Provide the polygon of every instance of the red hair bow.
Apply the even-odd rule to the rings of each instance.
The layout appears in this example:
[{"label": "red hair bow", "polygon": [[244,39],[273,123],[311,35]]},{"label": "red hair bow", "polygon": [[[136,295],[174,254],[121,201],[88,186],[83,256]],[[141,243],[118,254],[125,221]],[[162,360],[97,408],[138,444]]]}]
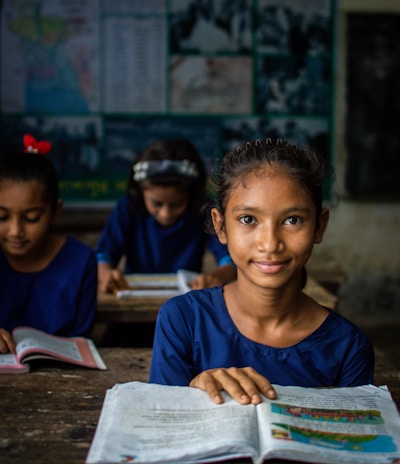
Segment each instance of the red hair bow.
[{"label": "red hair bow", "polygon": [[41,154],[46,154],[51,150],[52,146],[51,142],[47,141],[37,141],[33,136],[29,134],[25,134],[23,138],[23,140],[25,148],[24,152],[29,152]]}]

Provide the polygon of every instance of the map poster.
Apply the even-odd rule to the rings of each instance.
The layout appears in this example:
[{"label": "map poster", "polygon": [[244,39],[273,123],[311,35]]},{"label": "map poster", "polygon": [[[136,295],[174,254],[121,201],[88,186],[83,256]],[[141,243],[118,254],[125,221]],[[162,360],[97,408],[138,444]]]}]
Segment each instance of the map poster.
[{"label": "map poster", "polygon": [[99,110],[99,31],[99,0],[78,2],[70,2],[63,0],[43,1],[18,1],[4,0],[2,8],[2,35],[1,46],[2,64],[1,73],[2,107],[4,112],[80,113],[91,113]]}]

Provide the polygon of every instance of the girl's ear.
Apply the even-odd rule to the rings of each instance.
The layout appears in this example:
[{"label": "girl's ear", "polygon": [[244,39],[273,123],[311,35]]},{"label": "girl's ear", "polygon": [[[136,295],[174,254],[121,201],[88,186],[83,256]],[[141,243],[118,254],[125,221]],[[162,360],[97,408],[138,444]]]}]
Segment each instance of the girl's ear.
[{"label": "girl's ear", "polygon": [[326,229],[329,221],[329,209],[325,208],[323,208],[320,214],[317,222],[318,226],[315,232],[314,239],[314,243],[317,244],[321,243]]},{"label": "girl's ear", "polygon": [[217,208],[212,208],[211,211],[211,215],[214,228],[214,229],[221,244],[222,244],[226,245],[227,243],[226,235],[224,225],[224,221],[222,216],[220,212]]}]

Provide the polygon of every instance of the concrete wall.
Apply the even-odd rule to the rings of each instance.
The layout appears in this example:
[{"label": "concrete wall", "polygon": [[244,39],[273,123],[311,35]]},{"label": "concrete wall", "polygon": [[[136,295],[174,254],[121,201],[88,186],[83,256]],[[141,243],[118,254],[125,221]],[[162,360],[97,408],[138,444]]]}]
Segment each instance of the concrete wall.
[{"label": "concrete wall", "polygon": [[335,117],[335,160],[339,197],[339,204],[331,211],[331,220],[324,242],[314,248],[320,259],[326,256],[327,262],[333,262],[344,271],[344,278],[339,288],[339,299],[338,310],[352,319],[364,324],[381,324],[400,322],[400,205],[398,201],[387,202],[379,201],[358,202],[348,199],[343,185],[345,163],[347,154],[344,144],[344,115],[346,111],[345,68],[345,24],[347,12],[359,12],[363,11],[400,13],[400,2],[396,0],[342,0],[338,6],[337,31],[336,102]]}]

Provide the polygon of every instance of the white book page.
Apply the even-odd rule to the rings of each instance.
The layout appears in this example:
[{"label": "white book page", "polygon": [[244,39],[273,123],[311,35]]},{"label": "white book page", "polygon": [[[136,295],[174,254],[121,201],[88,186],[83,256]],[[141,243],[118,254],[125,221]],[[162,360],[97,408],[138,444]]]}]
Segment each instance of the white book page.
[{"label": "white book page", "polygon": [[[48,334],[27,328],[13,330],[13,335],[17,346],[16,348],[18,357],[21,359],[30,352],[39,351],[49,354],[53,353],[65,358],[67,358],[81,362],[83,359],[77,343],[73,340],[65,340],[61,338],[52,336]],[[28,358],[33,360],[33,357]]]},{"label": "white book page", "polygon": [[199,273],[185,270],[178,270],[176,274],[167,273],[165,274],[131,274],[125,275],[125,280],[126,279],[130,288],[126,290],[120,290],[116,292],[117,298],[158,297],[163,297],[168,298],[186,293],[191,290],[190,283]]},{"label": "white book page", "polygon": [[168,387],[138,382],[131,382],[114,386],[108,390],[94,438],[86,463],[120,462],[124,459],[132,460],[136,463],[149,462],[172,462],[189,460],[195,457],[203,462],[210,456],[238,457],[256,455],[258,446],[255,407],[251,405],[241,406],[233,400],[226,397],[226,402],[222,405],[215,405],[204,391],[188,387]]},{"label": "white book page", "polygon": [[140,288],[160,288],[161,286],[167,288],[178,288],[178,282],[177,275],[173,273],[168,273],[164,274],[128,274],[124,276],[128,284],[131,289]]},{"label": "white book page", "polygon": [[0,367],[15,367],[20,365],[20,364],[17,357],[13,354],[11,353],[7,353],[5,354],[1,354],[0,357]]},{"label": "white book page", "polygon": [[360,463],[390,462],[390,458],[400,457],[400,417],[386,387],[376,387],[371,385],[351,388],[305,389],[300,387],[276,387],[279,399],[272,401],[265,401],[257,407],[261,445],[269,457],[282,457],[319,462],[317,456],[323,457],[323,462],[335,464],[339,462]]},{"label": "white book page", "polygon": [[21,373],[30,371],[30,366],[27,364],[21,364],[18,359],[16,355],[12,353],[7,353],[5,354],[0,354],[0,374],[15,373]]}]

